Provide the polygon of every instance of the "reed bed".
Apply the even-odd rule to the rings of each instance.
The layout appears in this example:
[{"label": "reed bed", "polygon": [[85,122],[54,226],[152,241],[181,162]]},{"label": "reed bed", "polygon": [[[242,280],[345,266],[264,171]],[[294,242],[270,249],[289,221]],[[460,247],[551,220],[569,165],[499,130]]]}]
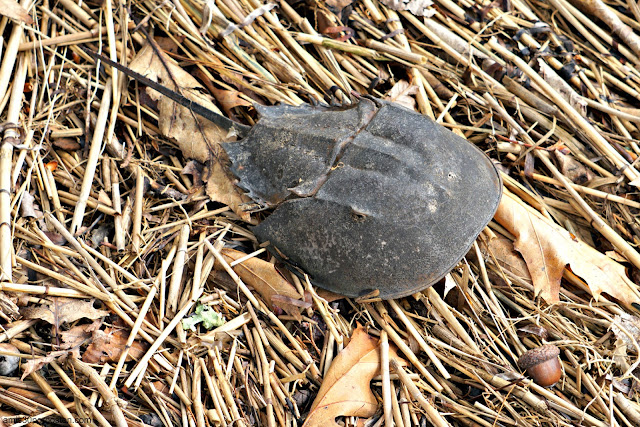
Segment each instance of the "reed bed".
[{"label": "reed bed", "polygon": [[[440,284],[399,300],[338,298],[287,272],[262,249],[249,228],[266,214],[243,215],[239,208],[214,196],[203,180],[208,169],[185,153],[183,142],[164,135],[157,105],[139,85],[109,67],[100,67],[82,48],[89,48],[127,66],[150,43],[199,81],[225,115],[249,125],[257,119],[253,104],[351,103],[359,93],[390,99],[422,113],[483,149],[501,170],[505,192],[545,219],[623,265],[635,296],[640,273],[639,169],[640,141],[640,7],[634,0],[513,0],[501,2],[436,0],[423,3],[424,17],[371,0],[341,0],[265,3],[255,0],[124,2],[23,0],[0,9],[0,253],[2,358],[20,366],[0,377],[0,414],[5,425],[78,425],[289,426],[312,425],[313,403],[335,360],[363,329],[377,343],[379,369],[365,385],[376,401],[374,415],[356,418],[345,405],[334,422],[346,426],[636,426],[640,425],[639,377],[640,335],[636,300],[616,300],[610,288],[595,292],[572,267],[565,269],[556,304],[540,296],[513,243],[518,233],[493,220],[468,254]],[[515,363],[522,354],[547,342],[559,346],[563,377],[552,389],[538,386]]]}]

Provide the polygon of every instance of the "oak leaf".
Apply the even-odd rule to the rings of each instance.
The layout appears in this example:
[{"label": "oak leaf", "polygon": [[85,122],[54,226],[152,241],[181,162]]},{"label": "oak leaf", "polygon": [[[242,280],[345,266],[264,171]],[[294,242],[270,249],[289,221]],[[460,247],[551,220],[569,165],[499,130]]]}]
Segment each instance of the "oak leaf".
[{"label": "oak leaf", "polygon": [[413,111],[417,110],[416,109],[416,101],[414,97],[418,91],[418,86],[409,84],[406,80],[399,80],[391,89],[388,93],[385,98],[386,100],[394,102],[403,106]]},{"label": "oak leaf", "polygon": [[[251,200],[235,184],[236,180],[226,166],[230,162],[219,143],[229,141],[232,137],[228,131],[195,114],[188,109],[163,96],[151,89],[147,89],[149,96],[158,102],[159,116],[158,122],[160,130],[164,136],[174,139],[178,144],[184,156],[207,164],[206,189],[208,195],[213,200],[227,205],[245,221],[249,220],[250,214],[243,210],[243,205]],[[203,87],[193,76],[181,68],[171,59],[163,55],[163,61],[156,55],[150,45],[146,45],[130,63],[131,69],[175,91],[174,80],[180,84],[179,92],[184,96],[221,115],[221,113]]]},{"label": "oak leaf", "polygon": [[67,350],[80,345],[91,338],[92,332],[100,327],[102,323],[102,319],[96,319],[90,324],[77,325],[71,328],[67,331],[61,331],[59,333],[62,343],[59,349]]},{"label": "oak leaf", "polygon": [[71,323],[82,318],[93,320],[105,317],[109,315],[108,311],[97,309],[93,306],[94,300],[89,301],[78,299],[59,297],[53,297],[49,300],[44,300],[43,304],[39,305],[31,305],[21,310],[21,313],[25,319],[36,319],[43,320],[53,325],[60,325],[64,323]]},{"label": "oak leaf", "polygon": [[564,270],[568,265],[573,273],[584,280],[596,300],[604,292],[627,305],[640,301],[634,283],[626,276],[625,267],[581,241],[563,228],[555,224],[528,206],[511,194],[505,192],[495,216],[496,221],[517,237],[513,247],[523,256],[532,279],[535,292],[550,304],[559,302],[560,283]]},{"label": "oak leaf", "polygon": [[500,267],[526,282],[531,284],[531,277],[527,265],[521,256],[514,248],[514,243],[508,238],[495,236],[491,238],[487,241],[480,244],[480,249],[486,259],[494,259],[498,263]]},{"label": "oak leaf", "polygon": [[[373,416],[378,408],[378,402],[371,390],[370,385],[372,378],[380,373],[381,363],[379,341],[365,332],[364,328],[359,325],[354,332],[348,345],[336,356],[329,369],[314,401],[303,427],[338,427],[335,418],[339,416],[355,416],[365,418]],[[390,348],[390,358],[399,359],[394,349]]]},{"label": "oak leaf", "polygon": [[27,360],[26,362],[22,364],[23,373],[21,377],[22,382],[27,376],[36,371],[40,369],[53,361],[66,358],[69,352],[65,350],[61,350],[59,351],[54,351],[49,353],[43,357],[39,357]]},{"label": "oak leaf", "polygon": [[[243,282],[251,287],[259,293],[267,304],[278,306],[300,321],[302,318],[300,313],[301,309],[311,305],[301,300],[301,296],[293,285],[283,278],[271,263],[256,257],[252,257],[232,267],[236,274],[240,277]],[[228,248],[224,248],[221,253],[225,260],[230,263],[247,255],[245,253]],[[217,264],[216,268],[220,268]]]},{"label": "oak leaf", "polygon": [[[131,332],[130,330],[111,328],[107,328],[103,331],[98,329],[92,332],[92,342],[82,355],[82,360],[87,363],[95,363],[118,362],[124,350]],[[135,340],[131,346],[127,355],[127,361],[140,359],[144,354],[148,348],[148,344]]]},{"label": "oak leaf", "polygon": [[233,113],[232,109],[239,106],[252,107],[253,105],[252,103],[240,97],[242,96],[241,92],[234,90],[229,90],[219,89],[212,86],[208,88],[212,93],[223,109],[227,115],[231,115]]}]

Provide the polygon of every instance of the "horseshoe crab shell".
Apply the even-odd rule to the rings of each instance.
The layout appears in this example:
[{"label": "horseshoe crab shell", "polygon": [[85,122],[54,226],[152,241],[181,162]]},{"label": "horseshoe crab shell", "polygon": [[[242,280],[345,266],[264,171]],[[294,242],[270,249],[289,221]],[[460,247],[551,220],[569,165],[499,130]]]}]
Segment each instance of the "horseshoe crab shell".
[{"label": "horseshoe crab shell", "polygon": [[252,230],[261,242],[269,242],[268,249],[277,257],[310,277],[313,283],[328,290],[351,297],[365,295],[377,289],[383,299],[402,297],[429,287],[446,275],[464,256],[478,235],[495,214],[501,195],[501,180],[491,161],[478,148],[426,117],[395,104],[371,98],[364,98],[351,107],[340,109],[301,107],[260,107],[261,118],[242,141],[224,144],[240,186],[257,202],[269,207],[276,207],[275,211]]}]

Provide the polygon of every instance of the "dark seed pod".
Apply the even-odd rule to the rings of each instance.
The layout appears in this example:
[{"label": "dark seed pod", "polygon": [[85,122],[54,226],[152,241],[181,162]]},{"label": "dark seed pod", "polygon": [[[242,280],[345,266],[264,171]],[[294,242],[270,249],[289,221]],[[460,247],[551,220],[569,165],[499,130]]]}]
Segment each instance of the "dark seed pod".
[{"label": "dark seed pod", "polygon": [[548,387],[552,386],[558,382],[562,375],[562,369],[559,358],[560,350],[555,345],[549,344],[525,352],[519,359],[517,363],[519,368],[525,370],[535,383],[543,387]]}]

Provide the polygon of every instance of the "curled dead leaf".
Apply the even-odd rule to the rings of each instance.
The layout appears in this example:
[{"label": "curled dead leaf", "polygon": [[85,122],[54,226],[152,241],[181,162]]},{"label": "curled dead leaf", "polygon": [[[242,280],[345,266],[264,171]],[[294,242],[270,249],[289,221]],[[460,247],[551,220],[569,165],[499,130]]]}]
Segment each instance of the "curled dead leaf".
[{"label": "curled dead leaf", "polygon": [[53,325],[60,325],[64,323],[71,323],[82,318],[93,320],[110,315],[108,311],[96,309],[93,305],[94,300],[84,301],[86,300],[58,297],[52,297],[50,300],[44,300],[44,304],[38,305],[32,305],[21,309],[21,313],[25,319],[36,319],[43,320]]},{"label": "curled dead leaf", "polygon": [[22,195],[22,201],[21,199],[20,209],[22,217],[27,218],[38,218],[42,217],[42,213],[38,205],[36,204],[34,196],[30,192],[24,191]]},{"label": "curled dead leaf", "polygon": [[75,151],[81,148],[81,145],[75,140],[77,139],[67,138],[58,138],[53,140],[53,146],[54,146],[63,150],[68,151]]},{"label": "curled dead leaf", "polygon": [[87,340],[90,339],[93,331],[98,329],[102,323],[102,319],[95,319],[92,323],[75,326],[66,331],[61,331],[60,336],[62,343],[60,346],[61,349],[70,349],[78,346],[82,344]]},{"label": "curled dead leaf", "polygon": [[40,369],[45,365],[53,361],[64,358],[70,353],[64,349],[60,351],[55,351],[50,353],[44,357],[35,358],[27,360],[23,365],[22,363],[23,373],[20,380],[24,380],[27,376],[36,371]]},{"label": "curled dead leaf", "polygon": [[[379,341],[368,334],[363,327],[359,326],[354,332],[349,343],[336,357],[332,363],[317,394],[303,427],[338,427],[335,418],[339,416],[354,416],[366,418],[374,415],[378,407],[378,401],[371,391],[370,384],[371,379],[380,373],[381,362]],[[398,357],[395,349],[389,348],[390,358],[394,358],[404,364],[403,360]]]},{"label": "curled dead leaf", "polygon": [[[82,360],[87,363],[98,363],[103,364],[107,362],[117,362],[122,354],[130,334],[130,330],[111,328],[106,328],[104,331],[100,330],[93,331],[92,338],[93,342],[89,345],[82,356]],[[129,349],[127,356],[127,361],[134,359],[137,360],[143,356],[149,345],[135,340]]]},{"label": "curled dead leaf", "polygon": [[[293,285],[283,278],[271,263],[256,257],[253,257],[232,267],[245,284],[249,285],[259,293],[267,304],[278,306],[297,319],[301,320],[301,309],[309,306],[301,298],[301,296]],[[230,263],[245,256],[245,253],[228,248],[224,248],[221,253],[227,262]],[[217,263],[215,268],[222,268]]]},{"label": "curled dead leaf", "polygon": [[581,185],[583,185],[595,177],[591,171],[581,163],[572,157],[559,150],[554,150],[553,154],[559,164],[561,172],[574,183]]},{"label": "curled dead leaf", "polygon": [[521,253],[526,263],[532,279],[535,291],[550,305],[559,302],[560,284],[565,267],[569,266],[574,274],[584,280],[596,300],[603,291],[626,305],[640,302],[640,298],[635,284],[626,276],[625,267],[579,240],[566,230],[547,219],[513,195],[505,192],[495,216],[496,221],[517,237],[513,247]]}]

